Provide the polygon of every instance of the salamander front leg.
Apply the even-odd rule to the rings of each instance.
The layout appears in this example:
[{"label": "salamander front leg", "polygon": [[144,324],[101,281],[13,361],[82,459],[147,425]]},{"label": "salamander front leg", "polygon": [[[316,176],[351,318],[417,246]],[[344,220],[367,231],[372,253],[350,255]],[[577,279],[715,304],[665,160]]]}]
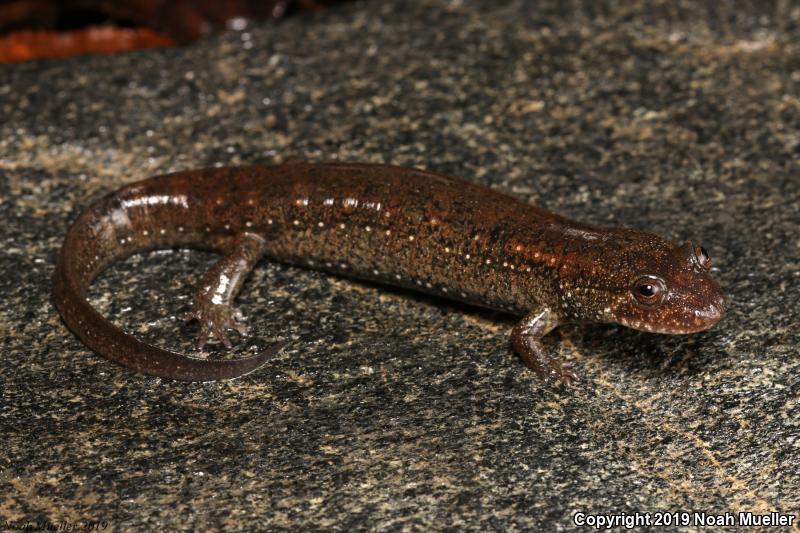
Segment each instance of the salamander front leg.
[{"label": "salamander front leg", "polygon": [[548,308],[529,314],[513,328],[511,335],[511,342],[514,349],[519,355],[526,366],[534,371],[547,382],[555,381],[567,386],[578,380],[577,375],[567,366],[562,364],[546,352],[541,342],[541,338],[559,325],[558,318]]},{"label": "salamander front leg", "polygon": [[199,348],[203,347],[211,334],[222,342],[229,350],[232,346],[226,330],[233,329],[243,336],[248,332],[242,314],[231,304],[239,292],[247,276],[264,254],[266,248],[264,239],[254,233],[245,233],[238,238],[230,252],[216,263],[205,273],[195,295],[191,312],[184,318],[188,321],[198,320],[201,329],[198,341]]}]

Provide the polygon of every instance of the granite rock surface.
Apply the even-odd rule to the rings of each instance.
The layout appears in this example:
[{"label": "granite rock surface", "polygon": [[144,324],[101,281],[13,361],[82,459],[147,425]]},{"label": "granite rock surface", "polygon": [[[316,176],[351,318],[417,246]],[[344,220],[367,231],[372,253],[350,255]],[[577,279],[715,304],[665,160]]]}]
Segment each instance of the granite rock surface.
[{"label": "granite rock surface", "polygon": [[[0,518],[12,524],[101,522],[116,530],[174,529],[287,530],[569,530],[575,513],[695,512],[800,513],[800,7],[790,2],[536,2],[480,0],[354,2],[324,12],[230,32],[186,48],[0,67],[0,264],[2,368],[0,375]],[[731,301],[728,315],[714,330],[690,336],[651,335],[613,326],[564,326],[548,342],[584,379],[569,392],[546,387],[513,356],[506,337],[515,319],[432,298],[277,264],[260,264],[239,300],[253,333],[229,354],[214,344],[208,357],[244,356],[284,339],[290,346],[265,367],[241,379],[219,383],[180,383],[137,375],[90,352],[63,326],[50,300],[52,266],[68,224],[91,200],[128,182],[159,173],[196,167],[279,162],[291,158],[385,162],[459,175],[588,223],[637,226],[674,239],[702,242]],[[90,300],[107,318],[157,345],[194,353],[195,327],[182,325],[196,282],[215,257],[199,251],[165,251],[129,258],[104,273],[90,290]]]}]

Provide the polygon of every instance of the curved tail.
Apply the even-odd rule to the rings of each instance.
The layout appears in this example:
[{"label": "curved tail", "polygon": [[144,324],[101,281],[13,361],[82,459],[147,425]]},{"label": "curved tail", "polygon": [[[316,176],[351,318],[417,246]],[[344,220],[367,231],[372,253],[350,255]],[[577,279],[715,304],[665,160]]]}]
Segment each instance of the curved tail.
[{"label": "curved tail", "polygon": [[137,242],[130,238],[121,238],[114,217],[120,215],[120,195],[113,195],[105,198],[83,212],[70,228],[58,257],[53,279],[53,293],[55,305],[68,328],[93,350],[108,359],[126,366],[138,372],[160,377],[188,381],[208,381],[235,378],[246,374],[260,367],[284,345],[279,343],[263,353],[251,357],[228,360],[211,360],[195,358],[147,344],[110,323],[89,304],[85,297],[92,280],[113,261],[143,250],[160,247],[169,243]]}]

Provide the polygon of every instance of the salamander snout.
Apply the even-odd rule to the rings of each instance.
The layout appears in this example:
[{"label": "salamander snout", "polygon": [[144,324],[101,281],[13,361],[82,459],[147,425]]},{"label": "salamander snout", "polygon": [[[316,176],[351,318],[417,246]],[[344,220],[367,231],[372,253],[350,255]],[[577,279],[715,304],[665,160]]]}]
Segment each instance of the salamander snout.
[{"label": "salamander snout", "polygon": [[701,301],[696,302],[696,306],[690,308],[692,314],[691,321],[686,320],[682,331],[677,331],[680,333],[688,333],[705,330],[713,326],[723,318],[727,309],[727,300],[716,282],[713,283],[715,287],[711,290],[705,290]]}]

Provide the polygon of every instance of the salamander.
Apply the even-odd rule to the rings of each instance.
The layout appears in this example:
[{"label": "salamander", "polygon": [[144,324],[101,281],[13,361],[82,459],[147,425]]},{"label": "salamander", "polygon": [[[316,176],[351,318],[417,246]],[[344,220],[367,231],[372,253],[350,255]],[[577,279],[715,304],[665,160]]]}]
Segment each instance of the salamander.
[{"label": "salamander", "polygon": [[66,325],[90,348],[109,359],[141,373],[180,380],[201,381],[235,378],[259,368],[282,346],[277,345],[257,355],[236,359],[203,359],[151,346],[110,323],[87,302],[86,293],[94,278],[114,261],[148,250],[182,247],[210,250],[223,255],[202,278],[187,319],[200,322],[200,348],[213,336],[230,349],[229,329],[246,335],[243,317],[232,304],[247,275],[262,258],[415,290],[524,317],[510,332],[511,345],[524,364],[550,383],[569,385],[577,379],[575,372],[545,348],[541,338],[561,324],[592,322],[617,324],[644,331],[670,334],[701,332],[722,319],[727,303],[721,287],[710,275],[711,258],[704,248],[691,242],[679,244],[648,232],[625,227],[599,227],[573,221],[483,186],[428,171],[386,165],[294,162],[281,165],[199,169],[163,175],[132,183],[102,198],[80,214],[68,230],[54,272],[53,299]]}]

